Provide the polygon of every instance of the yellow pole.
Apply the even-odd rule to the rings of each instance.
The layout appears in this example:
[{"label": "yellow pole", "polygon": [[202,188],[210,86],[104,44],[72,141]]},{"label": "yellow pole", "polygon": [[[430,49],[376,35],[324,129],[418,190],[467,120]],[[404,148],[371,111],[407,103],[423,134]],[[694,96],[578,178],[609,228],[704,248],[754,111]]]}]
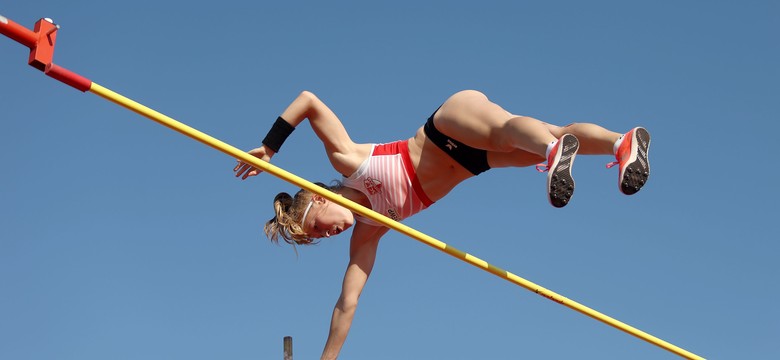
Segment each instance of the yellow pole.
[{"label": "yellow pole", "polygon": [[190,137],[244,162],[302,188],[322,196],[336,203],[423,243],[446,253],[454,257],[525,288],[544,297],[563,305],[676,354],[687,359],[705,359],[699,356],[597,311],[486,262],[476,257],[448,245],[434,238],[329,191],[272,164],[263,161],[243,151],[180,122],[101,86],[93,82],[89,91],[106,99]]}]

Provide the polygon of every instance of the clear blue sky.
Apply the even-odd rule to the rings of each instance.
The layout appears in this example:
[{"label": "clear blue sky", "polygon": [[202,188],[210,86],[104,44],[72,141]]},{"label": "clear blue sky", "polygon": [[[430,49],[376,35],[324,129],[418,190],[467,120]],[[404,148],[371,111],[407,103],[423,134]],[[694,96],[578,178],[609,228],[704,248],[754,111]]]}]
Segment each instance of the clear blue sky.
[{"label": "clear blue sky", "polygon": [[[604,169],[609,157],[579,157],[574,169],[578,187],[573,203],[561,210],[550,207],[544,197],[544,176],[531,168],[490,170],[405,223],[516,274],[695,353],[713,359],[780,359],[780,314],[778,214],[776,148],[780,89],[779,6],[775,1],[645,2],[603,1],[558,1],[532,5],[517,1],[265,2],[224,0],[217,2],[44,0],[3,2],[0,14],[28,27],[47,16],[61,25],[54,62],[242,149],[255,148],[280,111],[303,89],[317,93],[340,116],[356,142],[384,142],[409,137],[450,93],[469,88],[480,90],[511,111],[555,123],[596,122],[621,132],[642,124],[653,134],[651,183],[631,198],[618,194],[616,169]],[[88,93],[77,92],[26,65],[27,50],[3,36],[0,43],[0,350],[1,359],[282,359],[282,337],[294,336],[296,359],[316,359],[321,352],[347,260],[348,236],[344,235],[298,251],[270,244],[261,233],[262,223],[271,217],[273,195],[296,189],[271,175],[240,182],[232,178],[233,159]],[[341,359],[676,359],[674,355],[393,232],[383,239],[374,273],[364,293]],[[307,179],[327,182],[337,178],[311,129],[302,125],[273,162]]]}]

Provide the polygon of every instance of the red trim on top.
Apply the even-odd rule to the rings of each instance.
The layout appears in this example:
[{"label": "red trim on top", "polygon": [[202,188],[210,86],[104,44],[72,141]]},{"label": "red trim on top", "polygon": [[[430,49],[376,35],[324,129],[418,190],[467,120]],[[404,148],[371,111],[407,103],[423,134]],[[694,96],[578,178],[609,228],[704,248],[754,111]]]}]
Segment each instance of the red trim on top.
[{"label": "red trim on top", "polygon": [[391,155],[400,154],[406,171],[411,180],[413,189],[423,204],[427,207],[431,206],[434,202],[430,200],[426,193],[424,192],[420,182],[416,175],[416,172],[409,154],[408,143],[408,139],[385,144],[379,144],[374,147],[373,155]]}]

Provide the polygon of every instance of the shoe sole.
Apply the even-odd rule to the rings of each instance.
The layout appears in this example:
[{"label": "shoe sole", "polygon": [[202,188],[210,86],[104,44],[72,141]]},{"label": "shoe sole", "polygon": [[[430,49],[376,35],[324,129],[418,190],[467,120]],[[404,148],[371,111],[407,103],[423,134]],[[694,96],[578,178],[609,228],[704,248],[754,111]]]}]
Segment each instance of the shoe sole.
[{"label": "shoe sole", "polygon": [[566,134],[560,140],[561,144],[549,171],[547,181],[549,202],[555,207],[560,208],[568,204],[574,192],[575,186],[575,182],[571,173],[572,165],[579,147],[579,141],[574,135]]},{"label": "shoe sole", "polygon": [[620,183],[620,190],[623,194],[632,195],[638,192],[646,183],[649,177],[650,170],[648,156],[648,152],[650,144],[650,133],[645,129],[640,127],[633,132],[631,140],[631,155],[626,166],[621,168]]}]

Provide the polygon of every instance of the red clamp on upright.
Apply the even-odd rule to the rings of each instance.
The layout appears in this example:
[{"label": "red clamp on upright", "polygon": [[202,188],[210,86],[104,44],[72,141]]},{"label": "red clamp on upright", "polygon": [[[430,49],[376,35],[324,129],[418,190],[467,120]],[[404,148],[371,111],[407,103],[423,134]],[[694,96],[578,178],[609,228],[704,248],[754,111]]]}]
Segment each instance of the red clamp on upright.
[{"label": "red clamp on upright", "polygon": [[56,33],[59,28],[51,19],[45,18],[47,19],[41,19],[35,24],[34,31],[37,37],[36,43],[31,49],[28,64],[42,71],[45,71],[47,66],[53,62],[54,47],[56,42]]},{"label": "red clamp on upright", "polygon": [[88,91],[92,84],[91,80],[70,71],[53,63],[54,48],[56,43],[56,34],[59,26],[54,24],[52,20],[47,18],[41,19],[34,25],[34,32],[0,15],[0,33],[22,44],[30,49],[28,64],[43,72],[47,75],[53,78],[84,92]]}]

